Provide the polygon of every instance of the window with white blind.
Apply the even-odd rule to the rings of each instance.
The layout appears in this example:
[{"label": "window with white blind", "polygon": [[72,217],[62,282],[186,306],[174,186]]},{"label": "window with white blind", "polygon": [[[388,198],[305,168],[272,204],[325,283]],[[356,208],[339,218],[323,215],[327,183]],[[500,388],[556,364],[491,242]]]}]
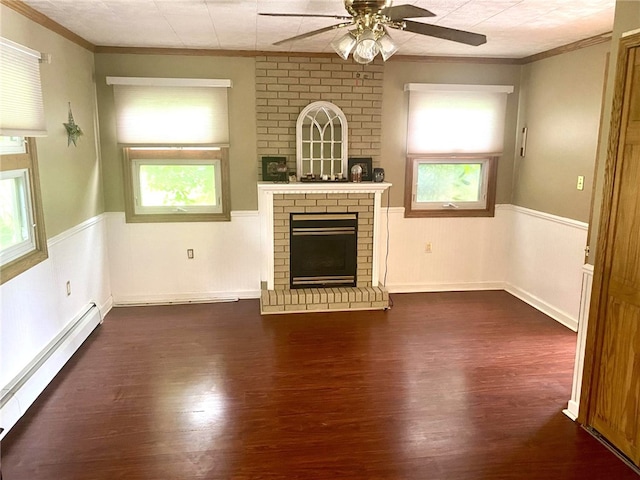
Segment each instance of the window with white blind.
[{"label": "window with white blind", "polygon": [[46,130],[40,74],[40,64],[41,54],[33,50],[6,39],[0,38],[0,135],[12,137],[21,136],[46,136]]},{"label": "window with white blind", "polygon": [[37,158],[34,137],[46,135],[46,130],[40,74],[41,53],[0,37],[0,283],[5,283],[48,257],[37,167]]},{"label": "window with white blind", "polygon": [[107,77],[107,83],[114,86],[117,140],[124,148],[126,221],[135,222],[208,221],[230,219],[228,167],[228,150],[229,136],[227,90],[231,85],[231,80],[122,77]]},{"label": "window with white blind", "polygon": [[498,156],[502,153],[507,95],[513,91],[513,86],[474,85],[407,84],[404,89],[409,92],[409,112],[408,116],[406,180],[405,185],[405,217],[433,216],[494,216]]}]

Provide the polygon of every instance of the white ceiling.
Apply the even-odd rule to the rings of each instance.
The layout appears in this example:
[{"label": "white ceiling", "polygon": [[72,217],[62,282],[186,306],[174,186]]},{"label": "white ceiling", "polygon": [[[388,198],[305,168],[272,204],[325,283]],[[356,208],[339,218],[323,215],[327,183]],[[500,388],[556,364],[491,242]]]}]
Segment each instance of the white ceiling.
[{"label": "white ceiling", "polygon": [[[285,18],[258,16],[257,12],[345,14],[343,0],[24,0],[27,4],[95,45],[105,46],[188,48],[263,51],[333,52],[329,44],[333,38],[344,33],[344,29],[335,30],[277,47],[271,43],[309,31],[339,23],[339,20],[327,18]],[[485,34],[489,40],[485,45],[474,47],[434,38],[393,30],[390,35],[399,46],[399,55],[429,55],[503,57],[520,58],[611,31],[613,26],[615,0],[395,0],[394,5],[411,4],[430,10],[438,16],[417,21]]]}]

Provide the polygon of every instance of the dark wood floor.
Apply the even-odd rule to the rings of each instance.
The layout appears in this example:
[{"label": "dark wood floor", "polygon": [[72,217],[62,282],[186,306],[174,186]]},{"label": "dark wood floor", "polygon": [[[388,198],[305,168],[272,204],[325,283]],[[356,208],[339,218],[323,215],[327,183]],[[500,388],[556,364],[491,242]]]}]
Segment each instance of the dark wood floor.
[{"label": "dark wood floor", "polygon": [[180,479],[374,479],[378,480],[547,479],[638,479],[634,472],[561,412],[570,396],[576,335],[503,291],[393,295],[394,306],[390,311],[314,314],[259,317],[257,300],[226,304],[115,308],[2,443],[2,468],[5,480]]}]

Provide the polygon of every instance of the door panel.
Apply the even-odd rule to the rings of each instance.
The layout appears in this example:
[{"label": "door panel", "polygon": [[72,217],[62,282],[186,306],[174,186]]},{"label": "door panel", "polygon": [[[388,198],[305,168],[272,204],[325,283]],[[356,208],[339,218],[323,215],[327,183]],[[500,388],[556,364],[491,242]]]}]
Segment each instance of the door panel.
[{"label": "door panel", "polygon": [[597,321],[599,325],[599,347],[595,354],[595,367],[588,423],[636,464],[640,465],[640,56],[637,48],[630,48],[621,116],[620,132],[612,191],[611,215],[604,263],[601,300]]}]

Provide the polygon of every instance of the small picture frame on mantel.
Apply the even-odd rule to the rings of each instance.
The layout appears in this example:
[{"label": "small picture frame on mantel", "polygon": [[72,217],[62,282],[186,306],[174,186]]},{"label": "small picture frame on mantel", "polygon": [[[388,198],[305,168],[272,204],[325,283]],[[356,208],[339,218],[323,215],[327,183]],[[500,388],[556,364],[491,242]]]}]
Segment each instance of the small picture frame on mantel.
[{"label": "small picture frame on mantel", "polygon": [[350,182],[353,181],[351,171],[353,166],[360,165],[362,169],[361,181],[365,182],[369,182],[373,181],[372,157],[349,157],[348,160],[348,177]]},{"label": "small picture frame on mantel", "polygon": [[286,157],[280,156],[262,156],[262,177],[263,181],[284,182],[288,182],[288,171]]}]

